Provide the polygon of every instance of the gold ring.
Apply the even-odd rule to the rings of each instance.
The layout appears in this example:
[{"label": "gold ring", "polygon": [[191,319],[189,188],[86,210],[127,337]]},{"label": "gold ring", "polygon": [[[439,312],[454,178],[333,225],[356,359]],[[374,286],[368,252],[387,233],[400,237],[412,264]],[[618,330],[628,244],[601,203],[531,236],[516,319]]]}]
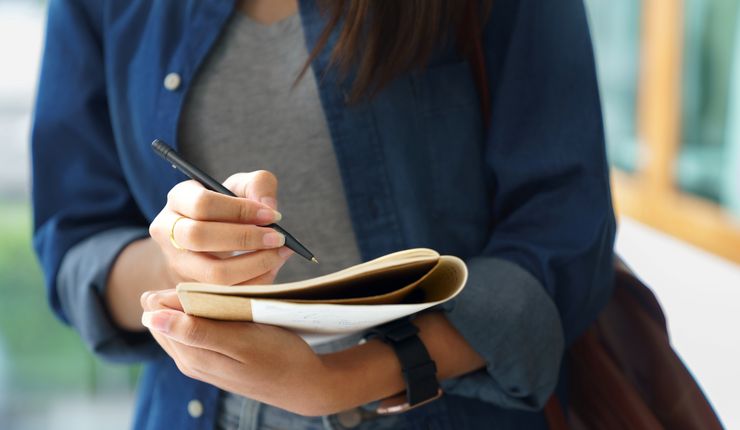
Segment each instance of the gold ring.
[{"label": "gold ring", "polygon": [[169,237],[170,241],[174,248],[181,250],[186,249],[182,247],[176,242],[174,235],[175,229],[175,227],[178,221],[185,218],[184,216],[179,216],[172,224]]}]

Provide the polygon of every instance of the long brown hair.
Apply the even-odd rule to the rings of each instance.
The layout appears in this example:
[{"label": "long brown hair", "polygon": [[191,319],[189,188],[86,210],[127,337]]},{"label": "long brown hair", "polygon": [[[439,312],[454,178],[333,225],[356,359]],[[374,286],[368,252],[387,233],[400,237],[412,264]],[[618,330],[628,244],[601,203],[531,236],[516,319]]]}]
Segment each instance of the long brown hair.
[{"label": "long brown hair", "polygon": [[463,56],[469,57],[480,40],[480,30],[483,24],[482,16],[487,16],[491,0],[389,0],[318,0],[322,11],[327,16],[327,23],[297,79],[305,74],[311,63],[325,47],[331,34],[341,22],[337,41],[330,55],[330,66],[338,68],[340,78],[345,78],[354,67],[354,79],[349,95],[349,103],[354,103],[365,97],[371,97],[397,76],[413,69],[422,69],[427,63],[435,48],[454,42]]}]

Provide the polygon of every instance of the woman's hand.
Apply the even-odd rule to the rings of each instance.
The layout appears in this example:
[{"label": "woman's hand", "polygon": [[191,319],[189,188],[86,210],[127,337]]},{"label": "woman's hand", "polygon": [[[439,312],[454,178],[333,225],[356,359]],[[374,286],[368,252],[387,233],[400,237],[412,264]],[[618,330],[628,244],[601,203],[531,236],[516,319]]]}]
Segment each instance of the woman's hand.
[{"label": "woman's hand", "polygon": [[218,321],[186,315],[174,290],[145,292],[140,299],[144,312],[142,321],[162,347],[174,360],[182,373],[189,377],[203,381],[223,389],[303,415],[321,415],[334,412],[334,404],[331,373],[320,356],[315,353],[303,339],[291,332],[278,327],[254,323]]},{"label": "woman's hand", "polygon": [[[229,391],[303,415],[325,415],[400,393],[404,386],[399,362],[391,347],[377,340],[331,354],[317,355],[304,340],[292,332],[275,326],[254,323],[218,321],[186,315],[174,290],[145,292],[141,297],[141,323],[149,329],[156,340],[175,362],[183,374]],[[167,265],[175,278],[222,284],[270,283],[291,252],[283,246],[284,238],[273,239],[274,230],[258,226],[277,221],[281,216],[275,212],[276,179],[267,172],[233,175],[224,184],[241,198],[230,197],[208,191],[192,180],[179,184],[169,193],[167,205],[150,226],[150,233],[166,257]],[[441,313],[421,315],[415,320],[424,343],[437,364],[439,378],[454,377],[480,368],[486,363],[466,342]],[[214,253],[249,250],[254,252],[222,259]],[[179,217],[174,230],[175,241],[182,249],[176,249],[170,241],[172,226]]]},{"label": "woman's hand", "polygon": [[[183,311],[175,290],[145,292],[141,297],[141,305],[144,310],[142,321],[165,351],[169,354],[183,374],[232,392],[303,415],[314,416],[332,414],[380,399],[388,398],[403,391],[405,386],[398,357],[390,346],[376,339],[341,351],[322,355],[316,354],[303,339],[292,332],[278,327],[255,323],[218,321],[186,315]],[[470,346],[440,311],[420,315],[413,321],[420,331],[419,335],[437,366],[437,376],[440,380],[455,377],[483,368],[485,361]]]},{"label": "woman's hand", "polygon": [[[260,227],[277,221],[282,217],[276,210],[277,179],[268,171],[255,172],[234,174],[223,184],[239,197],[231,197],[208,190],[195,181],[190,180],[177,184],[169,193],[166,205],[150,225],[150,234],[162,251],[171,285],[181,281],[193,281],[225,285],[268,284],[272,282],[278,270],[293,252],[284,247],[285,237],[271,228]],[[233,251],[254,251],[233,256]]]}]

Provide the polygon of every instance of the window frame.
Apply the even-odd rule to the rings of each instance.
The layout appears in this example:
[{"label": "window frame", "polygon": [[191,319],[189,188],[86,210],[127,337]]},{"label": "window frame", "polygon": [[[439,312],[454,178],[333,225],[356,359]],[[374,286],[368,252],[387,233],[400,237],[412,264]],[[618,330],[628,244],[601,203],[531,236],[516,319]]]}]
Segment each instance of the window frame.
[{"label": "window frame", "polygon": [[642,5],[641,40],[637,108],[638,156],[634,172],[629,173],[613,167],[612,172],[614,203],[619,216],[626,216],[720,256],[740,264],[740,220],[732,216],[718,204],[680,190],[675,170],[681,143],[681,106],[684,38],[684,1],[678,0],[671,2],[656,0],[643,0]]}]

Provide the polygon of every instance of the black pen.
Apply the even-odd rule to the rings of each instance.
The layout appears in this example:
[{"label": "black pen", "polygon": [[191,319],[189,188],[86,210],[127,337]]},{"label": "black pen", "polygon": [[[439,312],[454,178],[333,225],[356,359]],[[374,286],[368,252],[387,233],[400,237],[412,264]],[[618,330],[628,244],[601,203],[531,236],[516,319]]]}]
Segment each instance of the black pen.
[{"label": "black pen", "polygon": [[[152,147],[154,151],[174,167],[178,169],[187,176],[200,183],[206,188],[212,191],[234,197],[238,197],[232,192],[220,183],[198,168],[182,158],[183,157],[171,147],[158,138],[152,142]],[[319,263],[314,255],[288,232],[275,223],[264,226],[271,228],[285,236],[285,245],[292,250],[306,259],[315,263]]]}]

